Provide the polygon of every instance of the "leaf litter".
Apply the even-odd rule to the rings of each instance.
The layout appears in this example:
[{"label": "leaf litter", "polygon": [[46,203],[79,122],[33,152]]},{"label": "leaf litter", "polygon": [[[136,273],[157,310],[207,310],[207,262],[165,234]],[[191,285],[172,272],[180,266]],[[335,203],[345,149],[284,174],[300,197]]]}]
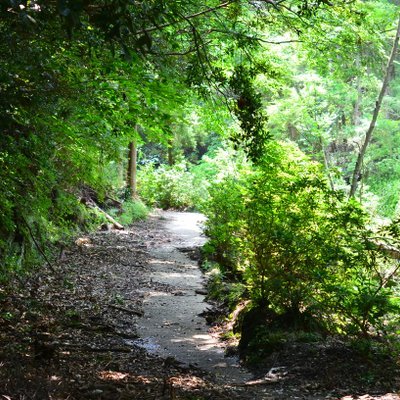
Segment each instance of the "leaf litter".
[{"label": "leaf litter", "polygon": [[[44,266],[25,278],[19,278],[0,289],[0,399],[12,400],[39,399],[99,399],[116,400],[139,399],[224,400],[291,399],[396,400],[400,399],[395,393],[389,393],[392,387],[398,387],[398,382],[389,377],[377,386],[368,385],[368,367],[364,373],[366,382],[361,386],[358,379],[352,384],[352,367],[357,374],[360,368],[354,364],[366,365],[369,361],[351,359],[352,355],[343,352],[344,346],[339,343],[326,345],[298,344],[268,358],[254,371],[254,379],[244,384],[218,383],[209,371],[180,363],[173,356],[159,357],[141,345],[137,327],[143,314],[143,301],[149,292],[167,291],[176,296],[186,296],[180,289],[152,281],[149,270],[150,249],[174,241],[174,236],[166,231],[161,217],[151,217],[148,221],[136,223],[124,231],[111,230],[97,232],[78,239],[62,253],[53,271]],[[183,249],[192,254],[195,250]]]}]

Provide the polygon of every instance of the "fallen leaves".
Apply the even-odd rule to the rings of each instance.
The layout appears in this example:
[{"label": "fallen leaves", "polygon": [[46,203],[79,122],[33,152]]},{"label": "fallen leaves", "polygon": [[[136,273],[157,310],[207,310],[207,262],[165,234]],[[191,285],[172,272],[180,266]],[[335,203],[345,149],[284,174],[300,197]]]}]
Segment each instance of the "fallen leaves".
[{"label": "fallen leaves", "polygon": [[[136,326],[140,321],[143,299],[150,293],[166,291],[176,296],[186,296],[185,291],[150,281],[148,247],[171,242],[171,234],[165,234],[156,218],[125,231],[102,231],[80,238],[70,247],[65,249],[55,266],[55,274],[44,266],[33,274],[0,289],[0,400],[43,399],[75,400],[82,399],[110,400],[147,399],[208,400],[327,399],[356,400],[400,400],[396,394],[349,396],[356,391],[341,387],[341,376],[350,374],[350,369],[344,369],[344,360],[340,355],[340,347],[330,354],[323,349],[302,345],[274,356],[264,370],[260,369],[253,385],[242,386],[214,384],[213,376],[200,370],[179,364],[172,356],[164,360],[149,354],[137,344]],[[311,375],[316,371],[332,375],[326,378],[335,388],[325,389],[319,375]]]}]

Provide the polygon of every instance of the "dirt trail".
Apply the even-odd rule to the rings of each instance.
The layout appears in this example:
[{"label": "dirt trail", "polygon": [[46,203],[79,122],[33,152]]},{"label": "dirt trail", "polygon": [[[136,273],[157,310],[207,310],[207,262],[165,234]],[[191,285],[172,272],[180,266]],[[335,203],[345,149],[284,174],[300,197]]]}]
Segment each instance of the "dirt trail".
[{"label": "dirt trail", "polygon": [[165,212],[163,216],[163,227],[171,234],[169,243],[153,248],[150,252],[151,258],[150,263],[151,279],[165,287],[165,291],[157,291],[149,293],[144,303],[144,317],[139,323],[138,332],[142,339],[138,342],[150,352],[165,357],[172,357],[186,365],[198,367],[212,373],[218,382],[242,384],[252,378],[251,374],[241,368],[236,358],[224,356],[224,350],[218,338],[209,333],[209,328],[206,324],[205,319],[200,316],[210,305],[205,302],[205,296],[201,293],[204,288],[204,278],[195,261],[191,260],[188,255],[178,249],[183,248],[187,250],[202,245],[206,239],[201,236],[201,229],[199,225],[204,219],[201,214],[189,213]]},{"label": "dirt trail", "polygon": [[316,343],[287,343],[281,350],[266,356],[254,371],[256,379],[239,367],[236,358],[226,358],[218,340],[210,334],[204,320],[198,315],[208,307],[201,292],[203,288],[203,277],[197,265],[183,249],[199,246],[205,241],[197,224],[199,214],[163,212],[120,231],[113,230],[93,232],[78,239],[66,248],[50,269],[47,265],[0,288],[0,398],[15,400],[89,400],[212,400],[400,400],[394,391],[400,387],[398,367],[388,358],[366,360],[336,338]]}]

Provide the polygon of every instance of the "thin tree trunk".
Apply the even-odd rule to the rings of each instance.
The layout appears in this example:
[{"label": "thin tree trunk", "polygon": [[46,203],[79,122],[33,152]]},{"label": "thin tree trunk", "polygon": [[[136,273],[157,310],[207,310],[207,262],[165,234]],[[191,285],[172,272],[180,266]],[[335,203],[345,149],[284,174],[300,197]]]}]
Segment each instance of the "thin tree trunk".
[{"label": "thin tree trunk", "polygon": [[357,97],[354,105],[353,112],[352,121],[354,126],[358,126],[360,124],[361,116],[361,103],[363,95],[362,88],[361,64],[361,59],[362,55],[361,51],[361,44],[362,43],[358,42],[358,46],[360,47],[360,52],[361,54],[357,54],[356,56],[355,63],[356,67],[359,72],[356,78],[356,83]]},{"label": "thin tree trunk", "polygon": [[173,166],[174,165],[173,148],[173,141],[174,140],[170,139],[168,141],[168,149],[167,147],[168,155],[168,164],[169,166]]},{"label": "thin tree trunk", "polygon": [[328,150],[324,147],[322,143],[321,143],[324,160],[324,163],[331,189],[334,191],[335,189],[334,181],[333,180],[330,172],[329,157]]},{"label": "thin tree trunk", "polygon": [[[131,197],[136,199],[137,195],[137,143],[135,139],[134,141],[133,141],[129,143],[128,164],[127,177],[128,182],[127,182],[131,192]],[[135,130],[137,131],[139,127],[135,126]]]},{"label": "thin tree trunk", "polygon": [[357,78],[356,87],[357,85],[357,97],[354,105],[353,114],[353,124],[354,126],[358,126],[360,122],[361,116],[361,111],[360,106],[361,108],[362,94],[361,77],[360,74]]},{"label": "thin tree trunk", "polygon": [[400,16],[399,19],[395,38],[393,44],[392,50],[385,70],[385,74],[381,89],[375,107],[370,125],[367,131],[361,148],[358,155],[355,167],[353,173],[350,192],[349,197],[354,197],[357,188],[357,184],[360,176],[361,168],[367,148],[371,140],[372,136],[381,107],[383,99],[387,90],[391,75],[391,72],[398,48],[400,36]]},{"label": "thin tree trunk", "polygon": [[131,191],[131,195],[134,199],[137,195],[137,168],[136,164],[137,160],[137,148],[136,143],[137,142],[133,141],[129,143],[129,151],[128,172],[128,185]]},{"label": "thin tree trunk", "polygon": [[[331,175],[330,168],[330,164],[328,148],[325,146],[323,140],[322,136],[321,134],[319,138],[321,150],[323,156],[324,164],[326,172],[329,182],[330,186],[333,191],[335,190],[335,186]],[[332,130],[332,126],[328,132],[329,134]]]}]

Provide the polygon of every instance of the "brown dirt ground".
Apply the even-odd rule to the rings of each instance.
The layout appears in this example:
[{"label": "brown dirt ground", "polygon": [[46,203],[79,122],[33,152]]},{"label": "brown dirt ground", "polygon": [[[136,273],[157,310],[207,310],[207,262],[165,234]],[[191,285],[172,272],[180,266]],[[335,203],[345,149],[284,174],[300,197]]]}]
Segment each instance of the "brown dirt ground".
[{"label": "brown dirt ground", "polygon": [[83,237],[64,251],[54,266],[54,272],[45,266],[25,278],[19,278],[7,285],[0,287],[0,399],[9,400],[74,400],[80,399],[119,400],[130,399],[229,400],[285,399],[400,400],[396,392],[400,386],[397,362],[390,357],[368,358],[358,355],[345,343],[336,339],[317,344],[293,343],[266,358],[254,371],[254,379],[245,385],[217,384],[212,375],[202,370],[183,366],[172,357],[163,358],[148,354],[143,349],[131,344],[137,337],[137,325],[142,314],[143,299],[149,291],[164,290],[150,280],[148,270],[149,248],[174,240],[171,234],[165,232],[158,218],[151,218],[146,222],[138,223],[124,231],[102,231]]}]

